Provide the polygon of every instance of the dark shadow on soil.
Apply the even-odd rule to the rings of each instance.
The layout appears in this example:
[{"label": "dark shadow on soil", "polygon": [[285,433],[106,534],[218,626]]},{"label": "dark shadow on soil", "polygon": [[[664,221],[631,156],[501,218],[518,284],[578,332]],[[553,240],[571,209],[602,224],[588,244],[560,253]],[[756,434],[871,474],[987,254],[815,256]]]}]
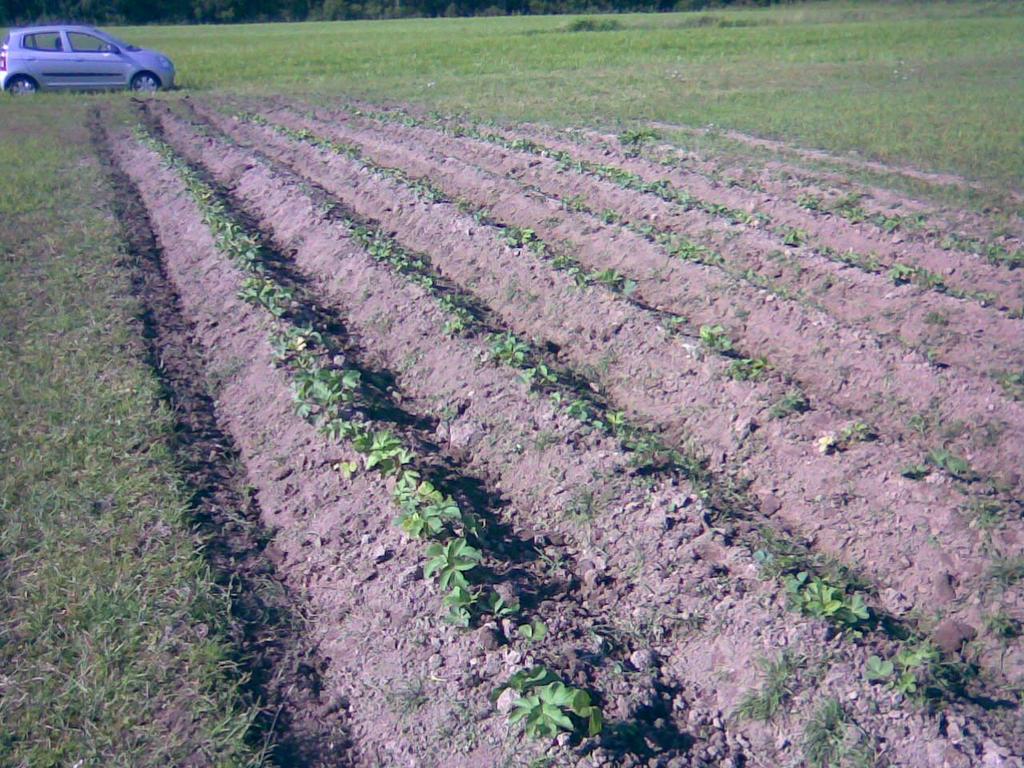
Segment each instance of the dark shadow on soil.
[{"label": "dark shadow on soil", "polygon": [[98,106],[89,117],[93,144],[114,195],[112,203],[129,250],[125,261],[141,310],[139,319],[145,340],[147,361],[157,375],[164,397],[177,417],[172,448],[181,465],[195,521],[202,537],[203,551],[221,585],[230,594],[233,619],[228,642],[235,649],[245,695],[260,711],[250,738],[255,748],[263,750],[274,766],[351,766],[351,742],[340,716],[329,711],[321,700],[321,674],[326,664],[303,636],[302,617],[296,602],[276,572],[270,536],[260,524],[259,508],[246,491],[245,478],[233,440],[218,424],[215,402],[206,388],[203,362],[193,342],[193,330],[181,314],[178,297],[164,270],[161,251],[154,236],[149,217],[132,182],[111,157],[109,133]]},{"label": "dark shadow on soil", "polygon": [[[478,544],[504,561],[506,566],[523,566],[538,559],[534,543],[516,534],[512,527],[502,521],[499,512],[508,502],[491,490],[489,480],[472,475],[459,460],[432,438],[439,422],[435,416],[416,414],[402,407],[396,399],[398,389],[395,374],[387,369],[370,366],[368,352],[348,330],[339,311],[316,301],[312,281],[294,266],[294,262],[272,246],[272,233],[238,201],[231,191],[220,184],[202,167],[190,162],[190,166],[217,194],[219,200],[232,217],[243,225],[248,232],[259,237],[268,274],[277,282],[294,290],[299,305],[285,317],[300,325],[314,325],[323,335],[323,342],[330,352],[343,354],[347,365],[357,370],[365,386],[359,408],[369,420],[393,424],[423,461],[415,467],[428,475],[439,489],[450,495],[484,524]],[[502,568],[507,579],[518,573],[516,587],[530,594],[542,594],[545,590],[520,578],[527,572],[520,567]],[[145,106],[140,113],[152,134],[166,141],[158,118]]]}]

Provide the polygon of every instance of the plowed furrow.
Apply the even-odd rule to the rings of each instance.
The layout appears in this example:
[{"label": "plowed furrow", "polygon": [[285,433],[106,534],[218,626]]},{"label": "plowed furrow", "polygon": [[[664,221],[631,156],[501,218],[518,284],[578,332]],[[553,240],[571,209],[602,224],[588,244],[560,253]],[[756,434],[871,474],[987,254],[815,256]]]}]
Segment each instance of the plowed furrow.
[{"label": "plowed furrow", "polygon": [[[781,141],[753,136],[737,131],[725,131],[726,135],[736,141],[754,146],[797,155],[808,159],[866,169],[885,174],[896,174],[916,179],[939,186],[955,186],[978,189],[984,191],[989,189],[985,185],[951,173],[930,172],[905,166],[891,165],[863,159],[838,155],[821,150],[803,148],[791,145]],[[703,133],[704,129],[665,123],[656,125],[672,131]],[[1011,199],[1024,204],[1024,198],[1013,190],[999,190]]]},{"label": "plowed furrow", "polygon": [[256,501],[244,498],[249,479],[238,459],[237,446],[222,426],[219,412],[207,387],[206,365],[196,342],[196,328],[184,317],[179,295],[166,270],[168,262],[154,237],[151,222],[134,183],[113,158],[113,145],[98,109],[93,118],[94,143],[115,192],[115,209],[125,231],[136,271],[133,285],[143,306],[148,355],[176,415],[175,454],[181,462],[193,497],[194,515],[204,540],[205,555],[232,592],[233,614],[242,631],[233,639],[244,659],[241,669],[250,677],[247,686],[263,706],[258,725],[265,733],[268,755],[278,764],[300,763],[307,766],[347,765],[349,746],[343,713],[326,713],[320,690],[323,658],[298,625],[304,609],[294,592],[282,582],[272,554],[260,544],[265,533]]},{"label": "plowed furrow", "polygon": [[[251,155],[190,133],[173,120],[166,120],[168,134],[180,148],[205,163],[266,226],[280,249],[294,253],[297,266],[310,274],[310,282],[325,302],[343,307],[365,344],[386,359],[406,360],[408,369],[397,376],[408,407],[466,398],[465,418],[481,431],[481,439],[467,450],[468,460],[494,475],[528,523],[579,540],[581,533],[544,511],[544,499],[560,500],[559,485],[552,487],[530,458],[518,459],[503,434],[518,442],[530,436],[515,431],[523,424],[538,423],[515,383],[478,364],[483,349],[464,340],[445,340],[438,333],[444,322],[421,290],[399,282],[353,246],[344,227],[334,226],[302,189],[302,180],[276,175],[251,160]],[[750,561],[743,551],[715,545],[714,533],[699,534],[690,522],[678,529],[679,521],[658,524],[654,526],[657,543],[652,549],[649,534],[604,537],[596,527],[587,533],[590,550],[581,547],[585,561],[600,558],[599,575],[583,576],[585,606],[605,615],[606,624],[593,627],[610,641],[637,632],[638,614],[663,617],[645,631],[660,665],[699,691],[694,701],[704,707],[731,708],[739,689],[711,683],[714,664],[707,655],[707,635],[697,631],[692,637],[674,624],[685,620],[682,606],[706,608],[711,597],[741,617],[751,608],[754,594],[716,596],[699,589],[692,595],[683,585],[699,579],[705,554],[730,570]],[[647,504],[619,496],[610,502],[609,531],[652,530],[648,522],[658,509],[673,492],[663,488]],[[738,621],[724,618],[714,627],[719,636],[714,647],[738,653],[752,642],[746,630],[751,621],[781,627],[785,617],[764,613],[763,603],[755,616]],[[579,441],[571,448],[546,449],[545,461],[560,468],[594,455]],[[401,329],[379,327],[380,310],[391,305],[409,319]],[[522,472],[529,472],[541,499],[532,498],[515,480]],[[749,737],[726,734],[727,745],[739,750]],[[653,565],[632,573],[621,565],[633,560]],[[630,611],[623,612],[622,589],[631,590]],[[461,432],[466,422],[461,415],[448,429]],[[701,723],[701,707],[697,707],[687,721]],[[462,372],[454,381],[444,374],[448,367]],[[680,557],[686,551],[701,551],[700,559]],[[629,589],[634,579],[646,586],[638,593]],[[474,393],[486,387],[486,402],[481,404]],[[498,404],[501,420],[486,411]],[[590,478],[613,488],[606,476]],[[552,620],[551,627],[563,630],[567,625]],[[708,685],[719,689],[713,700]],[[673,569],[656,566],[674,561]],[[708,664],[694,663],[697,658],[708,658]],[[534,412],[546,407],[534,403]]]},{"label": "plowed furrow", "polygon": [[[458,160],[430,161],[422,150],[393,147],[394,141],[410,140],[409,129],[393,126],[381,127],[391,141],[383,142],[367,132],[357,133],[292,116],[280,118],[295,126],[314,127],[328,134],[364,142],[375,151],[427,174],[432,167],[437,178],[495,204],[493,209],[557,242],[568,240],[579,259],[596,270],[612,266],[638,282],[638,293],[649,303],[688,317],[694,325],[727,322],[743,349],[754,355],[763,355],[811,392],[903,438],[913,438],[906,422],[915,414],[934,411],[943,423],[973,423],[975,430],[963,430],[956,436],[927,434],[926,441],[968,454],[983,473],[998,474],[1018,461],[1020,444],[1014,437],[1023,422],[1024,411],[989,374],[995,369],[1014,370],[1020,357],[1006,350],[1020,348],[1019,334],[1002,334],[1013,341],[988,348],[977,343],[978,334],[957,332],[957,328],[988,328],[985,320],[963,318],[949,326],[949,317],[915,298],[927,318],[936,315],[937,342],[972,352],[971,372],[955,368],[945,373],[927,365],[922,357],[910,355],[891,337],[879,338],[845,326],[812,308],[771,301],[762,291],[718,280],[711,269],[664,258],[657,248],[630,233],[609,233],[593,221],[564,211],[550,211],[543,202],[511,194],[506,181],[473,177],[473,172],[458,167]],[[465,146],[476,150],[474,162],[488,163],[495,172],[503,170],[494,152],[464,140],[452,147],[442,137],[439,152],[463,155]],[[866,307],[879,319],[888,313],[880,308],[893,298],[875,289],[870,290],[883,303]],[[848,305],[869,304],[854,295]],[[562,174],[554,173],[560,184],[571,183]],[[805,332],[810,325],[817,330],[813,337]],[[535,181],[540,163],[531,167]],[[422,133],[412,135],[424,144]],[[901,335],[905,327],[894,320],[898,328]]]},{"label": "plowed furrow", "polygon": [[[674,180],[700,197],[725,206],[762,213],[774,227],[795,226],[808,231],[816,248],[866,255],[885,265],[912,264],[942,275],[947,286],[993,296],[1000,308],[1020,310],[1022,297],[1020,276],[1011,271],[1021,266],[1024,258],[1020,236],[1007,233],[1008,221],[997,224],[979,218],[943,223],[943,217],[923,212],[921,206],[876,189],[873,194],[880,203],[866,206],[859,190],[816,189],[813,184],[802,183],[789,195],[786,187],[769,181],[746,188],[736,183],[722,184],[687,161],[681,161],[677,153],[624,146],[616,137],[584,132],[561,137],[539,128],[525,127],[527,133],[544,142],[553,141],[569,150],[572,146],[606,163],[623,164],[657,176],[673,168]],[[893,209],[909,208],[904,216]],[[949,270],[951,256],[958,268]],[[787,181],[793,174],[783,171]]]},{"label": "plowed furrow", "polygon": [[[842,218],[822,232],[816,231],[815,218],[805,209],[776,200],[766,205],[762,194],[744,196],[742,190],[718,187],[684,167],[654,163],[609,144],[575,143],[526,126],[518,132],[470,125],[413,119],[417,125],[439,127],[449,134],[467,136],[557,161],[561,169],[572,169],[590,177],[643,193],[634,199],[640,210],[626,206],[620,211],[629,221],[634,214],[642,221],[653,212],[680,231],[704,231],[704,236],[728,243],[732,238],[745,237],[754,250],[748,255],[741,249],[721,248],[725,268],[735,264],[734,273],[742,277],[744,264],[763,263],[764,255],[783,250],[794,255],[801,262],[841,283],[844,279],[855,286],[865,278],[921,286],[923,295],[938,295],[940,306],[944,294],[984,305],[996,305],[1012,317],[1020,318],[1022,282],[1009,268],[1019,265],[1020,253],[1011,246],[990,245],[985,259],[959,248],[954,255],[955,269],[950,269],[950,251],[914,243],[895,251],[891,237],[871,239],[874,227],[855,225]],[[402,113],[371,112],[361,116],[401,125],[410,120]],[[782,281],[801,288],[800,275],[779,276]],[[837,228],[851,239],[851,244],[831,235]],[[837,208],[855,214],[855,203]],[[670,202],[666,215],[653,209]],[[332,120],[343,113],[323,113]],[[954,237],[951,242],[967,245]]]},{"label": "plowed furrow", "polygon": [[[623,269],[622,252],[637,253],[637,242],[620,242],[594,233],[594,224],[564,211],[552,211],[547,200],[535,198],[512,182],[463,165],[453,157],[433,154],[401,139],[382,140],[374,133],[346,129],[338,125],[327,126],[282,114],[279,119],[292,126],[307,129],[311,126],[336,138],[362,147],[380,164],[396,166],[418,178],[433,179],[454,197],[467,196],[487,206],[493,216],[516,225],[530,227],[572,253],[592,253],[590,264]],[[809,393],[842,405],[854,417],[865,418],[913,443],[915,436],[903,423],[913,414],[877,406],[877,402],[853,396],[854,390],[844,378],[837,395],[835,382],[823,392],[820,379],[808,378],[802,365],[813,353],[809,350],[795,362],[785,354],[799,351],[784,347],[781,352],[775,347],[753,346],[741,339],[744,348],[752,355],[767,354],[770,361],[802,384]],[[652,260],[653,279],[638,279],[639,286],[632,298],[640,296],[646,300],[645,306],[670,302],[676,316],[683,317],[684,307],[691,311],[696,298],[692,291],[682,298],[664,289],[666,267],[663,262]],[[1001,456],[997,450],[989,455],[987,469],[996,469],[1016,457]],[[701,321],[712,323],[721,319],[721,315],[710,312],[689,324],[695,333]],[[889,349],[882,361],[902,359],[904,352]],[[998,389],[992,381],[984,380],[991,397]],[[960,445],[977,451],[980,446],[963,439]],[[989,419],[989,400],[978,404]],[[945,439],[933,434],[924,436],[923,442]],[[922,409],[932,405],[929,401],[913,404]],[[626,277],[639,277],[637,272],[625,272]],[[935,388],[941,389],[947,384],[940,379]],[[986,445],[980,454],[989,453],[991,446]],[[922,456],[928,452],[928,446],[921,448]],[[739,303],[750,298],[734,297]],[[878,412],[866,406],[875,405]],[[965,415],[961,409],[956,416]]]},{"label": "plowed furrow", "polygon": [[[613,303],[594,312],[594,304],[604,299],[580,294],[573,286],[523,260],[522,255],[478,231],[473,221],[453,212],[451,207],[417,202],[409,193],[366,174],[355,163],[300,148],[264,130],[226,123],[224,127],[235,136],[257,142],[261,149],[327,188],[364,215],[376,217],[414,247],[429,253],[441,270],[462,285],[471,285],[513,328],[557,341],[565,358],[607,373],[601,380],[618,401],[656,421],[666,421],[665,414],[677,412],[689,392],[690,403],[714,397],[721,386],[679,371],[693,368],[687,356],[677,353],[672,340],[657,340],[657,330],[640,317]],[[980,579],[985,560],[980,543],[966,544],[972,535],[949,504],[948,489],[885,480],[885,471],[872,477],[888,485],[891,502],[901,504],[899,520],[877,516],[878,487],[859,486],[870,496],[847,495],[837,499],[823,486],[819,499],[833,499],[831,514],[826,503],[819,506],[792,478],[792,465],[810,464],[817,471],[846,471],[845,479],[827,478],[828,488],[857,487],[856,473],[885,459],[872,452],[880,447],[868,443],[835,458],[818,456],[811,445],[783,447],[789,428],[770,423],[756,432],[758,449],[774,437],[771,451],[751,450],[742,456],[747,467],[780,460],[773,475],[755,478],[755,488],[767,496],[774,492],[785,496],[781,517],[805,528],[813,515],[830,514],[828,526],[811,524],[821,545],[846,555],[868,553],[859,559],[872,564],[888,584],[899,585],[892,596],[899,603],[899,589],[926,599],[937,584],[934,574],[944,574],[943,563],[916,557],[927,536],[924,525],[963,563],[975,562],[973,579]],[[894,561],[883,552],[907,551],[907,561]],[[950,513],[937,525],[935,509],[944,506]],[[619,367],[634,354],[641,356],[632,369]],[[637,379],[637,371],[651,372],[651,379]],[[614,332],[608,333],[608,317],[614,318]],[[856,535],[857,529],[873,531],[871,536]],[[520,306],[522,294],[529,296],[525,309]],[[920,523],[903,526],[917,514]],[[929,502],[921,503],[920,491],[929,495]],[[471,254],[488,253],[486,262]],[[692,420],[705,413],[694,408]],[[661,404],[660,412],[647,402]]]},{"label": "plowed furrow", "polygon": [[[685,705],[685,697],[674,688],[665,687],[652,677],[650,684],[641,680],[634,680],[632,685],[614,692],[610,690],[608,694],[609,705],[625,697],[620,703],[619,710],[629,714],[635,710],[640,714],[654,718],[656,713],[662,713],[667,716],[672,709],[678,709],[680,714],[688,709],[690,722],[707,722],[708,726],[707,730],[712,734],[716,732],[712,715],[694,720],[694,715],[700,711]],[[692,742],[691,738],[667,726],[656,726],[645,730],[659,745],[661,750],[670,756],[674,750],[687,749]],[[361,735],[360,746],[369,761],[382,759],[391,753],[381,743],[379,736],[367,735],[366,725],[361,716],[356,718],[357,726],[362,725],[362,729],[357,727],[357,734]],[[629,764],[630,746],[628,742],[617,743],[613,734],[605,750],[612,757],[614,765]],[[556,615],[551,621],[551,627],[564,630],[567,624],[571,628],[576,620],[570,610],[565,610],[564,603],[561,615]],[[468,678],[464,676],[457,681],[462,686],[479,684],[478,676],[471,674]],[[413,738],[409,747],[414,753],[421,753],[425,751],[418,738]],[[548,657],[559,650],[556,645],[555,651],[545,648],[538,652],[541,657]],[[597,589],[589,598],[601,604],[600,594],[601,590]],[[583,667],[577,663],[575,675],[587,677]],[[573,639],[583,637],[580,627],[570,634]],[[486,760],[478,757],[467,764],[486,764]],[[430,667],[439,673],[443,671],[431,663]],[[592,618],[589,623],[596,623],[599,630],[602,625]],[[443,649],[449,657],[454,651],[450,649]],[[385,727],[389,730],[394,723],[388,722]],[[614,659],[614,653],[604,652],[604,655],[611,655]],[[363,694],[370,695],[370,691],[359,691]],[[724,754],[721,749],[717,748],[719,755]],[[572,658],[576,658],[576,652],[572,652]],[[584,615],[588,616],[590,611],[584,611]],[[470,667],[475,666],[471,660]],[[725,743],[724,737],[720,740]]]},{"label": "plowed furrow", "polygon": [[[268,525],[275,531],[274,544],[281,568],[291,586],[308,601],[308,631],[332,666],[325,671],[327,707],[347,710],[360,756],[356,763],[370,765],[401,758],[404,746],[392,737],[404,729],[401,708],[385,696],[424,679],[410,648],[429,647],[429,638],[437,631],[418,620],[432,601],[426,582],[376,578],[383,565],[373,553],[380,547],[387,553],[387,572],[416,571],[418,551],[379,517],[389,504],[387,489],[363,475],[346,482],[332,465],[340,459],[337,449],[294,415],[288,384],[282,371],[272,365],[265,339],[269,323],[234,296],[243,277],[216,253],[213,241],[175,182],[150,153],[135,148],[126,140],[117,152],[140,190],[168,259],[168,272],[181,294],[183,307],[196,324],[209,368],[221,382],[218,404],[239,447]],[[445,699],[456,694],[486,707],[486,692],[458,687],[451,680],[452,692],[424,705],[424,712],[445,711]],[[481,745],[483,756],[474,755],[475,764],[490,765],[496,756]]]},{"label": "plowed furrow", "polygon": [[[752,157],[727,160],[686,151],[648,139],[632,143],[619,137],[589,130],[555,133],[537,127],[537,137],[566,139],[577,145],[591,147],[606,156],[640,156],[662,166],[669,166],[702,177],[727,205],[762,210],[775,221],[799,227],[808,215],[817,222],[811,231],[825,244],[865,253],[878,252],[895,261],[917,258],[922,244],[929,252],[927,259],[953,250],[968,255],[967,273],[979,268],[982,282],[1011,280],[1005,269],[1018,269],[1024,254],[1022,222],[1009,199],[1006,211],[990,210],[984,215],[961,209],[939,209],[880,187],[856,183],[841,174],[792,165],[765,151]],[[941,273],[949,264],[934,259],[934,270]],[[953,281],[970,288],[964,274]]]}]

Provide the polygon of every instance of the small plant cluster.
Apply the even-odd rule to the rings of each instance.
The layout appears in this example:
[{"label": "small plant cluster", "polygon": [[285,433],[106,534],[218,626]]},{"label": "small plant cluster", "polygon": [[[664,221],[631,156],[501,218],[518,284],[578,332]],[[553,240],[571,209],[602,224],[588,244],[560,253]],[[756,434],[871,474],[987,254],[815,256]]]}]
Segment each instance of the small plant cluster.
[{"label": "small plant cluster", "polygon": [[[481,589],[471,587],[469,572],[479,564],[483,556],[466,538],[479,536],[479,525],[473,516],[462,511],[452,497],[444,495],[411,466],[415,456],[395,434],[377,428],[350,409],[359,391],[360,377],[358,370],[333,368],[327,362],[331,357],[318,330],[286,323],[273,330],[269,341],[277,363],[290,369],[296,412],[316,426],[321,433],[336,441],[347,440],[362,459],[362,468],[395,479],[393,496],[400,511],[395,523],[411,536],[431,540],[426,548],[424,574],[435,577],[445,595],[443,599],[450,622],[467,627],[475,614],[510,608],[493,594],[482,600]],[[215,236],[217,249],[248,274],[242,287],[257,286],[250,301],[266,308],[274,318],[283,318],[278,306],[260,297],[274,294],[271,287],[275,283],[263,263],[258,240],[237,223],[209,185],[167,145],[141,130],[137,134],[143,143],[158,153],[169,167],[179,175]],[[341,462],[339,468],[348,475],[359,468],[355,462]]]},{"label": "small plant cluster", "polygon": [[935,448],[929,451],[927,458],[927,463],[944,472],[956,479],[965,482],[972,482],[978,480],[980,476],[971,466],[968,461],[944,448]]},{"label": "small plant cluster", "polygon": [[834,213],[855,224],[868,222],[890,234],[903,227],[910,226],[916,228],[923,224],[925,216],[922,214],[909,218],[897,215],[888,215],[881,213],[872,213],[866,210],[861,203],[865,195],[861,193],[851,193],[841,196],[828,205],[820,195],[802,194],[797,197],[797,204],[809,211]]},{"label": "small plant cluster", "polygon": [[1018,401],[1024,401],[1024,369],[1014,372],[1002,372],[995,375],[997,381],[1003,389],[1007,396]]},{"label": "small plant cluster", "polygon": [[794,414],[807,412],[810,408],[810,403],[805,394],[798,390],[791,390],[781,397],[777,402],[773,404],[769,410],[770,417],[774,419],[781,419]]},{"label": "small plant cluster", "polygon": [[789,247],[798,247],[806,243],[809,239],[809,233],[805,230],[799,228],[789,227],[784,227],[775,231],[782,240],[783,244]]},{"label": "small plant cluster", "polygon": [[875,654],[868,658],[866,669],[866,677],[869,682],[884,683],[890,690],[903,695],[915,694],[929,681],[935,678],[934,667],[940,662],[941,657],[937,649],[928,642],[905,646],[898,651],[893,660],[883,659]]},{"label": "small plant cluster", "polygon": [[570,417],[616,438],[624,450],[632,454],[634,464],[639,467],[650,468],[679,467],[686,463],[682,455],[667,446],[656,436],[629,423],[624,412],[606,409],[586,394],[564,383],[559,375],[545,363],[537,361],[530,346],[510,332],[491,333],[489,340],[489,352],[492,360],[521,370],[520,377],[531,389],[547,393],[552,404],[563,408]]},{"label": "small plant cluster", "polygon": [[872,614],[859,593],[847,594],[845,590],[805,571],[787,575],[783,578],[790,608],[803,614],[828,621],[847,631],[857,633],[872,620]]},{"label": "small plant cluster", "polygon": [[648,128],[640,128],[642,129],[629,130],[625,131],[618,136],[618,140],[624,151],[627,157],[635,157],[640,155],[647,144],[658,139],[659,137],[658,133]]},{"label": "small plant cluster", "polygon": [[942,247],[949,250],[958,250],[962,252],[984,256],[993,265],[1013,269],[1024,267],[1024,249],[1010,250],[1006,247],[998,243],[987,244],[979,240],[955,234],[948,234],[941,242]]},{"label": "small plant cluster", "polygon": [[534,737],[553,738],[561,732],[577,733],[592,736],[599,734],[603,728],[603,719],[601,709],[593,703],[590,695],[584,690],[566,685],[544,666],[537,666],[516,673],[492,693],[492,700],[496,701],[505,689],[514,691],[520,695],[513,703],[509,718],[511,723],[522,723],[527,734]]},{"label": "small plant cluster", "polygon": [[787,606],[792,610],[830,622],[855,638],[875,622],[873,613],[866,604],[860,591],[862,584],[847,568],[829,559],[810,553],[786,540],[778,538],[770,528],[761,530],[761,548],[755,551],[753,556],[764,578],[781,579],[787,598]]},{"label": "small plant cluster", "polygon": [[817,444],[819,452],[826,454],[846,451],[857,443],[876,440],[878,436],[876,430],[865,422],[856,421],[835,432],[830,432],[818,439]]},{"label": "small plant cluster", "polygon": [[991,293],[979,291],[969,291],[949,285],[942,276],[923,267],[908,265],[897,262],[888,270],[888,276],[897,286],[912,283],[926,290],[933,290],[957,298],[973,300],[985,306],[995,303],[995,296]]},{"label": "small plant cluster", "polygon": [[956,659],[952,660],[944,659],[938,648],[926,636],[915,634],[904,639],[894,655],[887,659],[873,654],[867,661],[865,676],[869,682],[883,685],[890,690],[920,702],[940,697],[945,693],[963,695],[969,682],[977,675],[977,668],[973,665]]},{"label": "small plant cluster", "polygon": [[725,328],[719,324],[702,325],[699,330],[699,338],[702,345],[710,351],[732,359],[725,372],[730,378],[740,381],[759,381],[764,378],[771,369],[769,361],[763,357],[750,358],[738,356],[735,350],[734,343]]}]

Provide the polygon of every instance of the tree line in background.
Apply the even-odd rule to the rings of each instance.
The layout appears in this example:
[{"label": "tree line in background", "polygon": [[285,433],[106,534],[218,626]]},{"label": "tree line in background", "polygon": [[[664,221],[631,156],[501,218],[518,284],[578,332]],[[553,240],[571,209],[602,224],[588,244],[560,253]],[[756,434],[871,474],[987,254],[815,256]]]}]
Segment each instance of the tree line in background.
[{"label": "tree line in background", "polygon": [[370,19],[417,17],[646,11],[698,10],[729,5],[768,5],[777,0],[0,0],[0,24],[25,24],[40,21],[79,21],[100,24],[186,23],[225,23],[229,22]]}]

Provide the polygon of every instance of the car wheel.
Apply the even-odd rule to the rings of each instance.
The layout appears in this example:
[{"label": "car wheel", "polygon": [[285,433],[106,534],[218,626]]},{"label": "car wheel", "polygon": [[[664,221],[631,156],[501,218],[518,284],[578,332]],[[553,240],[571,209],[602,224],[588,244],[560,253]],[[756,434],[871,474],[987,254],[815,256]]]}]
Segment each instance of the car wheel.
[{"label": "car wheel", "polygon": [[25,76],[15,76],[7,83],[6,90],[13,95],[24,95],[33,94],[38,91],[38,84],[32,79]]},{"label": "car wheel", "polygon": [[140,72],[133,77],[131,81],[131,90],[138,92],[154,92],[160,89],[161,84],[159,80],[154,74],[147,72]]}]

